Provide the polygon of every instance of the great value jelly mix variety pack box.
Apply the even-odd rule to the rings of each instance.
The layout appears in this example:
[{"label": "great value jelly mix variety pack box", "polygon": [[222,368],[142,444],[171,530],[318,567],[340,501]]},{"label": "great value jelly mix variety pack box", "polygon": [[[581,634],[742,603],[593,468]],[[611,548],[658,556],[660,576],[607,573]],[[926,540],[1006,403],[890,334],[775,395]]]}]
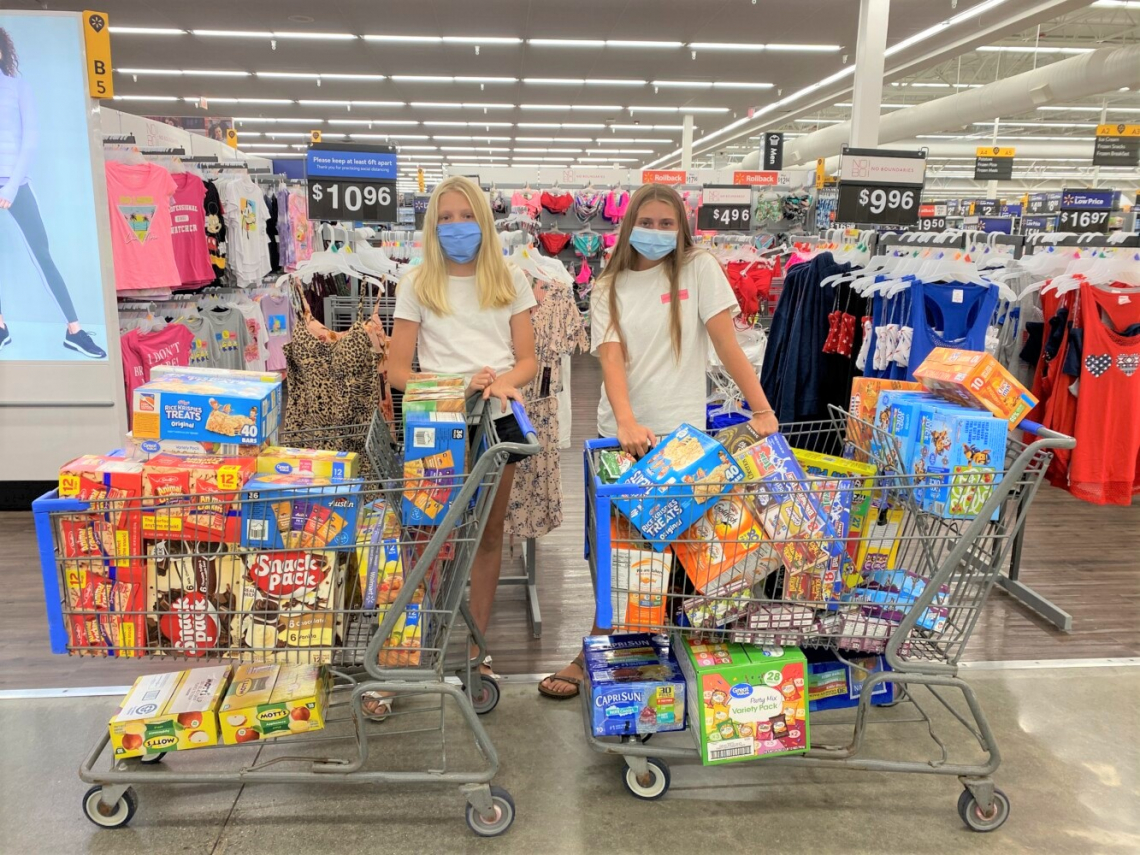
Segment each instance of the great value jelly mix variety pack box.
[{"label": "great value jelly mix variety pack box", "polygon": [[229,376],[192,373],[163,373],[137,388],[133,394],[133,437],[138,440],[178,439],[260,446],[277,432],[281,417],[279,379],[269,382],[234,378]]},{"label": "great value jelly mix variety pack box", "polygon": [[636,459],[631,455],[620,449],[602,449],[597,454],[596,463],[598,476],[603,484],[613,484],[618,482],[623,475],[636,463]]},{"label": "great value jelly mix variety pack box", "polygon": [[360,458],[356,452],[270,446],[264,449],[257,457],[257,474],[295,474],[341,481],[357,478],[360,473]]},{"label": "great value jelly mix variety pack box", "polygon": [[242,546],[276,549],[300,549],[311,550],[351,546],[355,544],[361,488],[361,482],[335,482],[330,479],[296,474],[257,475],[246,483],[242,508]]},{"label": "great value jelly mix variety pack box", "polygon": [[246,663],[238,666],[219,710],[222,741],[226,744],[238,744],[319,730],[324,727],[332,681],[330,673],[322,666],[307,664]]},{"label": "great value jelly mix variety pack box", "polygon": [[704,765],[711,765],[749,760],[759,757],[802,753],[810,747],[806,658],[796,647],[743,645],[735,643],[709,642],[687,636],[676,640],[678,650],[678,660],[689,690],[687,705],[691,726]]},{"label": "great value jelly mix variety pack box", "polygon": [[404,449],[404,488],[401,506],[401,517],[403,524],[411,526],[440,525],[461,485],[461,476],[465,470],[467,434],[466,418],[462,412],[413,412],[404,413],[405,444]]},{"label": "great value jelly mix variety pack box", "polygon": [[[1001,479],[1005,463],[1007,422],[984,411],[946,406],[925,410],[921,428],[920,446],[921,460],[916,460],[924,480],[920,503],[924,510],[947,519],[974,519]],[[995,509],[993,519],[997,518],[1000,509]]]},{"label": "great value jelly mix variety pack box", "polygon": [[933,392],[951,401],[971,407],[981,407],[1008,423],[1009,428],[1016,427],[1039,402],[996,358],[987,353],[936,347],[914,372],[916,378]]},{"label": "great value jelly mix variety pack box", "polygon": [[777,569],[780,563],[742,488],[734,487],[726,493],[673,544],[673,551],[684,567],[688,577],[698,592],[711,595],[741,580],[749,585]]},{"label": "great value jelly mix variety pack box", "polygon": [[682,730],[685,725],[686,691],[685,681],[665,638],[635,633],[630,635],[590,636],[584,639],[585,661],[589,687],[592,730],[595,736],[614,736],[655,733]]},{"label": "great value jelly mix variety pack box", "polygon": [[720,443],[688,424],[683,424],[665,438],[645,457],[632,466],[618,483],[646,489],[645,495],[615,498],[614,503],[657,551],[664,551],[669,543],[681,535],[731,484],[741,481],[744,477],[741,469]]},{"label": "great value jelly mix variety pack box", "polygon": [[210,746],[218,742],[218,707],[229,682],[231,669],[229,665],[142,676],[137,679],[108,725],[113,758],[121,759]]},{"label": "great value jelly mix variety pack box", "polygon": [[862,462],[869,462],[871,458],[869,454],[873,433],[871,427],[875,422],[879,396],[883,391],[894,390],[923,390],[922,384],[917,382],[864,377],[855,377],[852,382],[852,390],[848,412],[847,435],[843,456]]}]

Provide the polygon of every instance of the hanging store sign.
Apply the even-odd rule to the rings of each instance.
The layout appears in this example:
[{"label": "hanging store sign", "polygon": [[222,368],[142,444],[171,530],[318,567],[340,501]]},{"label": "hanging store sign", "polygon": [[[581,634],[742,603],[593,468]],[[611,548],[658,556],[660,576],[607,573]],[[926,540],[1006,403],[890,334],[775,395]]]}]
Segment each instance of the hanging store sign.
[{"label": "hanging store sign", "polygon": [[86,54],[87,78],[89,96],[94,99],[111,99],[114,93],[112,76],[111,45],[108,15],[104,12],[86,10],[82,13],[84,39]]},{"label": "hanging store sign", "polygon": [[395,223],[398,217],[396,186],[397,156],[392,146],[369,146],[356,144],[315,143],[307,150],[306,165],[310,219]]},{"label": "hanging store sign", "polygon": [[651,169],[642,171],[642,184],[657,183],[675,186],[682,185],[686,183],[687,174],[686,170],[654,170]]},{"label": "hanging store sign", "polygon": [[1055,231],[1057,217],[1041,216],[1024,216],[1021,221],[1021,230],[1022,234],[1030,234],[1042,232],[1050,232]]},{"label": "hanging store sign", "polygon": [[974,216],[995,216],[999,213],[1000,205],[999,200],[993,199],[979,199],[974,201],[973,212]]},{"label": "hanging store sign", "polygon": [[925,151],[910,151],[875,149],[848,149],[843,150],[840,161],[839,196],[837,204],[835,222],[844,224],[913,226],[918,224],[918,213],[925,175],[926,157]]},{"label": "hanging store sign", "polygon": [[976,148],[974,180],[1011,180],[1016,148],[1011,147],[986,146]]},{"label": "hanging store sign", "polygon": [[1140,162],[1140,124],[1108,124],[1097,126],[1094,147],[1093,166],[1119,166],[1136,167]]},{"label": "hanging store sign", "polygon": [[737,185],[760,186],[776,186],[779,182],[779,171],[733,171],[733,184]]},{"label": "hanging store sign", "polygon": [[1027,201],[1025,209],[1025,213],[1031,215],[1035,214],[1042,215],[1054,214],[1060,210],[1061,197],[1062,193],[1038,193],[1029,195]]},{"label": "hanging store sign", "polygon": [[769,132],[764,135],[764,145],[763,164],[765,169],[778,171],[782,169],[783,161],[784,134],[779,132]]},{"label": "hanging store sign", "polygon": [[1109,190],[1065,189],[1061,193],[1060,210],[1112,210],[1115,206],[1119,199],[1119,191]]},{"label": "hanging store sign", "polygon": [[751,207],[752,192],[749,187],[714,185],[703,188],[700,206],[697,217],[697,228],[701,230],[718,231],[745,231],[751,229]]}]

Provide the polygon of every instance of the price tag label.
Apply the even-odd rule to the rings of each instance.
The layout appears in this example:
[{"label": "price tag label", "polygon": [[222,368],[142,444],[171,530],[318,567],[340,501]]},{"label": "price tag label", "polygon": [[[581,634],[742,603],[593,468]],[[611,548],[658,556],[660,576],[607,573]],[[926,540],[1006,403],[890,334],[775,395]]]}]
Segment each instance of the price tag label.
[{"label": "price tag label", "polygon": [[1110,212],[1106,210],[1062,210],[1059,215],[1058,232],[1107,232],[1108,222]]},{"label": "price tag label", "polygon": [[751,205],[745,204],[702,204],[698,211],[697,228],[701,230],[720,231],[727,231],[750,230],[752,224],[751,219]]},{"label": "price tag label", "polygon": [[368,222],[395,223],[397,219],[395,182],[375,182],[358,180],[310,179],[308,189],[310,219],[333,220],[354,220]]},{"label": "price tag label", "polygon": [[888,186],[841,183],[835,221],[842,223],[911,226],[918,224],[918,210],[922,186]]},{"label": "price tag label", "polygon": [[923,231],[944,231],[947,227],[946,217],[942,216],[925,216],[919,218],[918,226],[918,230]]}]

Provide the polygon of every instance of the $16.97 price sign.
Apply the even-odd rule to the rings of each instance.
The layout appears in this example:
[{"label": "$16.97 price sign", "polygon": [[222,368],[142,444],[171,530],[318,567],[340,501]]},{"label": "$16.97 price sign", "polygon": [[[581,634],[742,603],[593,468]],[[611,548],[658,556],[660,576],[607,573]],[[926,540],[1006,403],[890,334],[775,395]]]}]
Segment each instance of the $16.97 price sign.
[{"label": "$16.97 price sign", "polygon": [[1058,232],[1106,232],[1110,212],[1106,210],[1062,210],[1059,215]]},{"label": "$16.97 price sign", "polygon": [[397,208],[394,183],[329,179],[309,179],[308,192],[309,219],[336,220],[356,220],[368,222],[396,222]]}]

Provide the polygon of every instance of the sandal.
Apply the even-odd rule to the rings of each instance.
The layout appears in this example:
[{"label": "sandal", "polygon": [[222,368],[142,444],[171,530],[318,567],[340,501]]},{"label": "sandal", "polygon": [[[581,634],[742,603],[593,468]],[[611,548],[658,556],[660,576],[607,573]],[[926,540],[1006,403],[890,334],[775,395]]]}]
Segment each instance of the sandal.
[{"label": "sandal", "polygon": [[366,692],[362,697],[362,710],[364,714],[370,721],[383,722],[392,713],[392,696],[374,692]]},{"label": "sandal", "polygon": [[[538,687],[539,694],[558,700],[568,700],[577,697],[580,693],[583,680],[579,678],[564,676],[556,673],[548,676],[541,681]],[[546,687],[547,682],[560,682],[568,684],[573,687],[572,691],[560,692]],[[571,665],[576,665],[584,672],[584,662],[583,657],[581,653],[572,660]]]}]

